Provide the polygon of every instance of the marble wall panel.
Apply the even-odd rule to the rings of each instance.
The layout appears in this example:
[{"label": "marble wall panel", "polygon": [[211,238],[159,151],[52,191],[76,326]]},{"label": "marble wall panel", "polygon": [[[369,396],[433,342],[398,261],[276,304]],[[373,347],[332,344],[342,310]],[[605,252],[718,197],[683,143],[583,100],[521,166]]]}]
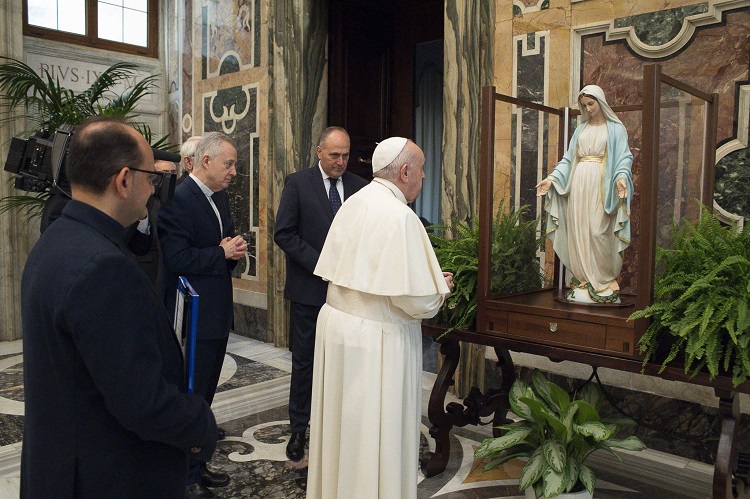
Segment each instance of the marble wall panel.
[{"label": "marble wall panel", "polygon": [[241,69],[258,66],[260,61],[259,54],[259,16],[260,0],[234,0],[232,1],[212,2],[203,7],[205,12],[203,36],[203,42],[207,50],[203,53],[206,74],[205,79],[220,75],[223,61],[228,55],[235,58]]},{"label": "marble wall panel", "polygon": [[195,28],[194,19],[193,0],[185,0],[182,13],[178,18],[184,20],[184,23],[179,23],[175,26],[178,31],[177,36],[181,36],[181,45],[178,47],[171,47],[169,51],[176,51],[178,56],[181,60],[180,80],[178,86],[181,91],[180,114],[180,128],[181,142],[194,135],[193,126],[193,61],[194,57],[193,50],[193,33]]}]

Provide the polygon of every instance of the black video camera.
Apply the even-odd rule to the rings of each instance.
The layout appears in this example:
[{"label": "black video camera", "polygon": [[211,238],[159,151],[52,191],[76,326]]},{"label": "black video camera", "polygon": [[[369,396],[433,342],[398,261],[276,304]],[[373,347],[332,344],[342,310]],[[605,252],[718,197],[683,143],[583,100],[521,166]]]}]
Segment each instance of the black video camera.
[{"label": "black video camera", "polygon": [[[27,139],[13,137],[10,146],[4,170],[16,175],[14,186],[18,189],[33,192],[45,192],[61,180],[65,183],[64,178],[60,178],[67,153],[69,143],[74,131],[74,127],[67,125],[63,125],[51,135],[48,130],[40,130],[33,136]],[[69,190],[65,184],[65,191]]]},{"label": "black video camera", "polygon": [[[65,174],[65,167],[70,141],[74,134],[75,126],[64,124],[52,133],[47,130],[40,130],[33,136],[27,139],[13,137],[10,146],[4,170],[16,175],[14,183],[15,188],[30,192],[45,192],[49,190],[58,190],[70,198],[70,187]],[[154,195],[164,204],[172,198],[176,182],[176,175],[171,173],[165,173],[164,178]],[[180,155],[152,148],[155,160],[162,160],[179,163]]]}]

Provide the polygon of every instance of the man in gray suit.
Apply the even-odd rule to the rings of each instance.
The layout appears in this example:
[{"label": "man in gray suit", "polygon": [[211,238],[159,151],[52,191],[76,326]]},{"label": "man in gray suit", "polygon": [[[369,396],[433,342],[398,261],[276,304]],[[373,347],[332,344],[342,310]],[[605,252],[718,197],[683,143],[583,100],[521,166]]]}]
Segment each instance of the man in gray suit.
[{"label": "man in gray suit", "polygon": [[292,353],[292,370],[289,401],[289,412],[291,436],[286,449],[287,457],[295,462],[304,458],[305,434],[309,422],[312,385],[312,373],[317,315],[326,299],[327,283],[313,274],[321,250],[335,213],[345,200],[367,184],[365,180],[346,171],[350,148],[349,134],[342,127],[329,127],[323,131],[316,149],[319,162],[310,168],[293,173],[287,176],[276,218],[274,237],[276,243],[286,254],[287,269],[285,288],[285,297],[290,300],[290,341]]}]

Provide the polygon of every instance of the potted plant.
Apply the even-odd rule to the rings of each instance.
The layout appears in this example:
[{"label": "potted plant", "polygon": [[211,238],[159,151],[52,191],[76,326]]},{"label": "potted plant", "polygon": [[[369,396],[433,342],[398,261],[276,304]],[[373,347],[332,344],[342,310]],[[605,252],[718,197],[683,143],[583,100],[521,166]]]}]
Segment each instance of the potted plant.
[{"label": "potted plant", "polygon": [[[492,295],[503,295],[539,289],[545,284],[546,278],[536,255],[539,244],[536,219],[523,220],[528,207],[505,210],[502,200],[496,217],[493,222],[491,252],[490,286]],[[456,329],[471,329],[475,327],[477,300],[479,230],[464,222],[454,221],[451,232],[453,237],[445,236],[446,226],[435,226],[440,232],[430,235],[441,268],[454,274],[455,289],[439,313],[438,320],[449,327],[447,332]]]},{"label": "potted plant", "polygon": [[[57,78],[53,79],[46,69],[40,75],[22,61],[10,58],[0,57],[0,113],[0,126],[16,118],[10,111],[20,109],[25,114],[28,128],[22,134],[28,136],[41,129],[53,131],[64,124],[77,125],[90,116],[101,114],[119,116],[129,121],[151,143],[151,131],[148,125],[134,121],[137,117],[135,108],[140,99],[154,92],[158,75],[150,75],[138,81],[119,96],[113,92],[115,86],[137,75],[137,65],[129,63],[117,63],[108,68],[84,91],[77,93],[62,86]],[[17,195],[0,198],[0,213],[16,209],[29,219],[39,216],[49,193],[44,192],[31,195]],[[152,145],[158,148],[167,146],[165,137]]]},{"label": "potted plant", "polygon": [[[737,232],[722,225],[709,209],[703,206],[700,220],[695,225],[688,223],[674,230],[674,249],[657,248],[656,264],[658,271],[655,277],[653,304],[631,315],[630,319],[651,317],[651,324],[639,342],[640,352],[645,353],[644,364],[655,358],[662,363],[661,371],[673,360],[683,357],[685,373],[692,371],[693,375],[702,370],[707,370],[710,380],[721,374],[732,376],[733,385],[737,386],[750,378],[750,254],[750,229]],[[670,348],[665,357],[659,358],[660,351]]]},{"label": "potted plant", "polygon": [[526,492],[527,497],[540,497],[551,498],[581,490],[570,497],[592,497],[595,485],[595,475],[585,462],[592,453],[600,449],[608,450],[620,459],[611,449],[617,448],[635,451],[645,449],[645,444],[636,437],[618,438],[619,428],[632,420],[608,421],[598,415],[603,401],[603,394],[599,385],[589,382],[571,398],[566,391],[548,380],[541,372],[533,370],[531,386],[519,378],[512,385],[509,395],[510,410],[521,419],[510,424],[499,426],[502,436],[484,440],[476,450],[475,457],[485,460],[484,470],[489,470],[513,458],[528,458],[519,480],[519,489]]}]

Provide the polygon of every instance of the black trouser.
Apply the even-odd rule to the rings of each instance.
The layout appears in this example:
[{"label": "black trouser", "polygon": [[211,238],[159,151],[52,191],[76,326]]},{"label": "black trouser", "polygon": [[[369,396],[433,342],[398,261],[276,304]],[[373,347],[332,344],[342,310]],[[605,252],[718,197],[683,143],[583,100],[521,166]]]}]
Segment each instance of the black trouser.
[{"label": "black trouser", "polygon": [[316,323],[321,306],[303,304],[290,302],[290,342],[292,350],[292,368],[289,401],[289,415],[291,431],[297,433],[305,432],[310,419],[313,367]]},{"label": "black trouser", "polygon": [[[220,339],[208,339],[206,340],[198,339],[196,344],[194,388],[193,392],[200,395],[211,405],[214,397],[220,376],[227,345],[228,337]],[[200,469],[205,466],[205,462],[197,460],[191,457],[189,471],[188,484],[197,483],[200,478]]]}]

